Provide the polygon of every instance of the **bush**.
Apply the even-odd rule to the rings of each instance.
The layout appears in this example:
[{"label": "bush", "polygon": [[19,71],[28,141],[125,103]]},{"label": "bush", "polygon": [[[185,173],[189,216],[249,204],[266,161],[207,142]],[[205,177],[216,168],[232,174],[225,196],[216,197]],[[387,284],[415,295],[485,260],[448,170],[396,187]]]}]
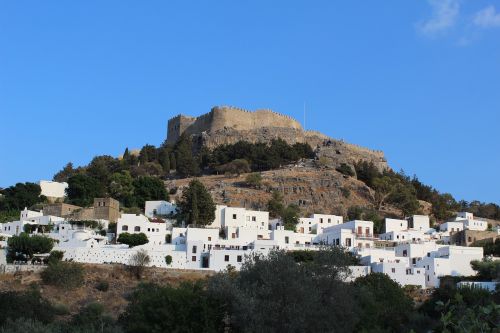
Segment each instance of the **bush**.
[{"label": "bush", "polygon": [[96,289],[102,292],[107,292],[109,289],[109,284],[108,282],[104,280],[99,280],[96,285]]},{"label": "bush", "polygon": [[147,237],[144,233],[133,234],[127,233],[126,232],[120,234],[117,240],[120,243],[126,244],[130,246],[131,247],[133,247],[145,244],[149,242],[148,238]]},{"label": "bush", "polygon": [[78,287],[83,284],[84,280],[84,269],[82,265],[77,263],[69,262],[54,262],[50,263],[46,269],[42,271],[41,276],[44,283],[58,287],[66,289],[73,289]]},{"label": "bush", "polygon": [[351,177],[355,175],[355,173],[351,167],[351,166],[348,165],[344,163],[343,163],[338,167],[336,168],[336,172],[337,171],[343,174]]},{"label": "bush", "polygon": [[48,323],[52,321],[56,313],[54,307],[46,300],[42,298],[40,292],[36,289],[31,289],[30,291],[24,292],[9,291],[0,293],[0,325],[4,325],[8,319],[13,320],[21,318],[36,320],[44,323]]},{"label": "bush", "polygon": [[139,280],[142,276],[142,274],[145,268],[150,262],[151,260],[146,250],[142,249],[136,252],[130,259],[128,268]]},{"label": "bush", "polygon": [[64,256],[64,251],[61,251],[55,250],[53,251],[52,251],[47,259],[47,263],[54,263],[62,260]]},{"label": "bush", "polygon": [[260,173],[251,173],[246,177],[245,181],[247,185],[248,186],[256,188],[259,188],[261,185],[262,181],[262,177]]},{"label": "bush", "polygon": [[169,265],[172,263],[172,257],[171,255],[167,255],[165,258],[166,264]]}]

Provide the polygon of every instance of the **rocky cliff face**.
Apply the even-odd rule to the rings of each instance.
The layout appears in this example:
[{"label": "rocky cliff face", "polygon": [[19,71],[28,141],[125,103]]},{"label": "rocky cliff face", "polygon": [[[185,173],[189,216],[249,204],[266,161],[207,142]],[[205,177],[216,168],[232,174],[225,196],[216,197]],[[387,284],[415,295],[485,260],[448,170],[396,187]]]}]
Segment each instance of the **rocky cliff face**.
[{"label": "rocky cliff face", "polygon": [[[373,199],[372,190],[363,183],[352,177],[348,177],[330,168],[316,168],[310,162],[277,170],[262,172],[262,186],[258,188],[251,188],[245,185],[245,175],[231,177],[222,175],[212,176],[205,176],[198,178],[209,190],[216,203],[231,206],[259,210],[266,210],[273,191],[278,191],[283,194],[285,204],[295,203],[301,208],[302,214],[306,216],[315,213],[330,213],[340,215],[345,215],[349,207],[354,206],[368,207],[372,205]],[[167,188],[179,188],[174,199],[179,200],[182,195],[182,191],[187,187],[191,179],[170,180],[166,184]]]},{"label": "rocky cliff face", "polygon": [[351,165],[359,161],[367,161],[372,163],[382,170],[387,169],[388,166],[382,151],[377,151],[336,140],[316,131],[304,131],[299,123],[290,117],[267,110],[258,110],[253,112],[231,107],[215,107],[208,113],[198,117],[178,116],[171,119],[168,124],[167,142],[174,143],[182,133],[191,136],[197,150],[204,146],[211,149],[224,144],[232,144],[242,140],[254,143],[261,142],[267,143],[274,139],[280,138],[291,144],[307,142],[315,151],[318,159],[322,159],[324,164],[334,168],[343,163]]}]

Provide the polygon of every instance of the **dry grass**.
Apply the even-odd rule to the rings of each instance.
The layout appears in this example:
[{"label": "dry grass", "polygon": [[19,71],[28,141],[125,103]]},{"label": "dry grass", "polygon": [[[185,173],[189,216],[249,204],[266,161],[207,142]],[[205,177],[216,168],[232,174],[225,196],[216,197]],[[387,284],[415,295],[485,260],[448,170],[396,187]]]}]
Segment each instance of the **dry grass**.
[{"label": "dry grass", "polygon": [[[214,273],[208,272],[182,270],[169,270],[157,268],[147,268],[141,280],[137,279],[121,265],[95,265],[85,264],[85,278],[82,286],[72,290],[66,290],[43,284],[39,273],[29,272],[24,272],[13,274],[6,274],[0,275],[0,291],[23,291],[29,288],[33,284],[38,285],[42,296],[54,304],[61,304],[68,308],[70,314],[77,313],[84,306],[90,303],[95,302],[103,304],[107,312],[112,316],[116,318],[123,312],[127,304],[126,298],[140,282],[150,282],[162,285],[177,285],[184,281],[193,281],[203,279]],[[109,289],[105,292],[97,290],[96,285],[101,281],[107,281],[109,284]]]}]

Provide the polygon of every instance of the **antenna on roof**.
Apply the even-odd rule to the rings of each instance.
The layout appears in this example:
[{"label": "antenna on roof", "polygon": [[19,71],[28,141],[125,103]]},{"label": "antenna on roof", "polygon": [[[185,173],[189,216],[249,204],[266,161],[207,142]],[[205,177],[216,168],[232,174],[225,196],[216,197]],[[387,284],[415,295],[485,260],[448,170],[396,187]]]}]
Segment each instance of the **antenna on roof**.
[{"label": "antenna on roof", "polygon": [[303,120],[304,132],[306,129],[306,102],[304,102],[303,109]]}]

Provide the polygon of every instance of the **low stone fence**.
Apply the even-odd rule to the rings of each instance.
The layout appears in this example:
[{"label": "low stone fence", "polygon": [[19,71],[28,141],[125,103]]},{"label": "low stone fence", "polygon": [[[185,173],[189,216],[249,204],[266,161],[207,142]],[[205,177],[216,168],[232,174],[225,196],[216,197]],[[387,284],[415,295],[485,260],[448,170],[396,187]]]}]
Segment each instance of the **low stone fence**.
[{"label": "low stone fence", "polygon": [[0,274],[9,274],[19,272],[26,272],[28,271],[37,272],[42,270],[47,266],[43,265],[21,264],[1,264],[0,267]]}]

